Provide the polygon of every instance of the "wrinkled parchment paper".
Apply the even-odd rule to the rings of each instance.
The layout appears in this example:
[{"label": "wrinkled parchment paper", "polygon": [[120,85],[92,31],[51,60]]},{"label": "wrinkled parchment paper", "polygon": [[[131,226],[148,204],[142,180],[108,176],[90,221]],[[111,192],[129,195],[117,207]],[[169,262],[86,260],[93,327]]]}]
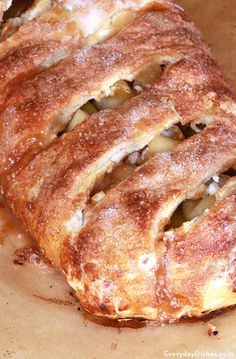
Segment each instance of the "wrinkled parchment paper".
[{"label": "wrinkled parchment paper", "polygon": [[[4,243],[0,248],[0,358],[25,359],[115,359],[159,359],[167,357],[171,358],[170,353],[194,353],[196,357],[202,357],[208,353],[232,352],[236,358],[236,309],[227,312],[206,322],[202,321],[184,323],[154,328],[143,327],[139,329],[108,327],[91,322],[78,310],[78,304],[72,296],[64,278],[52,268],[36,266],[32,264],[14,264],[13,252],[28,242],[28,238],[11,225],[11,233],[4,239]],[[236,55],[236,5],[235,0],[179,0],[204,34],[224,72],[232,81],[236,89],[236,73],[234,62]],[[0,228],[4,226],[6,216],[5,209],[0,209]],[[217,335],[208,336],[209,322],[216,327]]]}]

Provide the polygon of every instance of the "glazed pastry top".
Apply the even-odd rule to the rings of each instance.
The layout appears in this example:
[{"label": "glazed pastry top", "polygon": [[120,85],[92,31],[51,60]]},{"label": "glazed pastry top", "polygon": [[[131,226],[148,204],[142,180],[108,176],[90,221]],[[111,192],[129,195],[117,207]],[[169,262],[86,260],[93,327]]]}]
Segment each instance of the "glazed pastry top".
[{"label": "glazed pastry top", "polygon": [[52,262],[63,271],[85,309],[94,314],[115,319],[138,318],[160,321],[174,321],[183,316],[199,316],[207,312],[235,304],[235,227],[236,105],[231,86],[222,73],[198,30],[180,7],[169,1],[37,1],[21,16],[17,26],[8,20],[4,26],[0,46],[1,109],[0,114],[0,154],[2,191],[10,208]]}]

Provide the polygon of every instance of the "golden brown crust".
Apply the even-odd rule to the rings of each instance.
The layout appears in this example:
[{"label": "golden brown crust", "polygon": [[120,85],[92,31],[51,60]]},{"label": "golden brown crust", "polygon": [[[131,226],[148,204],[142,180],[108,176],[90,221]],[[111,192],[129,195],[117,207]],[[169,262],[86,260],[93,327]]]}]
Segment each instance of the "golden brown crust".
[{"label": "golden brown crust", "polygon": [[[235,303],[235,199],[235,180],[230,181],[218,194],[215,206],[193,222],[186,223],[176,230],[164,234],[164,229],[175,209],[194,190],[213,175],[236,165],[236,145],[235,98],[230,85],[222,74],[198,31],[179,7],[174,5],[163,6],[159,4],[147,9],[117,35],[101,44],[79,50],[56,66],[38,74],[29,72],[21,77],[14,73],[14,78],[5,89],[1,104],[0,138],[1,142],[0,157],[3,174],[1,180],[4,194],[9,206],[51,260],[64,271],[71,286],[75,289],[83,307],[94,314],[115,318],[141,318],[162,321],[173,321],[183,315],[198,316],[202,313]],[[93,186],[97,178],[108,170],[127,155],[146,146],[154,136],[179,121],[183,125],[189,123],[203,123],[207,125],[206,129],[186,140],[174,150],[154,156],[119,185],[109,191],[103,200],[90,211],[84,212]],[[108,92],[110,86],[120,79],[133,79],[140,69],[154,61],[170,63],[160,80],[151,87],[115,110],[101,111],[82,122],[71,132],[55,139],[57,132],[64,129],[74,111],[91,98],[98,99]],[[58,42],[53,40],[35,49],[39,63],[50,51],[54,53]],[[29,57],[35,43],[30,41],[18,48],[20,60],[27,54],[27,60],[35,61],[35,56]],[[104,11],[110,11],[110,5],[119,3],[104,1]],[[3,63],[6,71],[9,60],[8,55]],[[221,296],[215,289],[216,280],[221,291]],[[64,51],[63,46],[56,49],[59,54]],[[93,0],[82,2],[86,7]],[[187,287],[182,283],[189,278]],[[184,265],[183,270],[179,271],[179,265]],[[196,269],[201,262],[201,271]],[[13,59],[14,66],[19,62]]]},{"label": "golden brown crust", "polygon": [[76,51],[73,56],[63,61],[55,67],[37,75],[30,79],[23,80],[14,87],[1,106],[0,125],[0,138],[2,145],[0,152],[1,169],[8,167],[26,152],[36,147],[40,148],[50,143],[58,131],[61,131],[69,120],[72,113],[90,98],[97,98],[107,91],[112,84],[121,78],[128,78],[132,79],[136,71],[140,70],[144,65],[154,60],[175,59],[196,55],[209,55],[209,51],[198,32],[192,23],[184,19],[183,12],[177,8],[171,8],[170,10],[149,12],[142,15],[129,25],[116,36],[102,44]]}]

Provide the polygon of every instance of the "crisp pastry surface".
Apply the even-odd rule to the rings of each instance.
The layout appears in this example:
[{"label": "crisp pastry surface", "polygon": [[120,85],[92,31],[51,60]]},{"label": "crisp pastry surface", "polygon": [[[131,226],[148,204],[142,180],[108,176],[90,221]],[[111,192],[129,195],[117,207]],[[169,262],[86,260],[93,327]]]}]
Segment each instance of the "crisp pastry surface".
[{"label": "crisp pastry surface", "polygon": [[[235,304],[236,202],[236,102],[231,86],[220,70],[200,33],[181,8],[169,1],[37,1],[23,14],[15,27],[9,22],[5,25],[0,46],[0,99],[0,139],[1,187],[8,205],[23,226],[37,242],[42,250],[55,265],[62,270],[78,297],[83,308],[93,314],[116,319],[139,318],[161,322],[178,320],[182,316],[192,317]],[[114,106],[120,82],[125,90],[122,94],[127,99]],[[145,82],[150,71],[157,72],[150,83]],[[173,218],[180,213],[178,226],[173,224]],[[71,125],[82,112],[83,120]],[[86,112],[85,108],[93,108],[93,114]]]}]

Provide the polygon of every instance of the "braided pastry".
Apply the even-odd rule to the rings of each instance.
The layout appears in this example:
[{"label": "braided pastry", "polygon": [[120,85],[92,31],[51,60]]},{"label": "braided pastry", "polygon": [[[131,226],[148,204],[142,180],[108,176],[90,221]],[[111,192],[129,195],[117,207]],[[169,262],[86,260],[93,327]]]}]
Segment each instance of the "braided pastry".
[{"label": "braided pastry", "polygon": [[12,0],[1,0],[0,5],[0,23],[2,20],[2,18],[5,11],[11,6]]},{"label": "braided pastry", "polygon": [[[51,261],[62,270],[84,309],[95,315],[116,319],[139,318],[161,322],[178,320],[182,316],[198,316],[236,303],[236,268],[235,264],[236,242],[236,176],[236,105],[231,86],[222,74],[202,36],[180,7],[169,1],[69,1],[48,1],[47,9],[27,20],[7,39],[0,44],[0,61],[9,71],[1,71],[0,154],[2,190],[9,207]],[[62,33],[73,20],[77,25],[72,34],[63,39]],[[46,36],[38,36],[38,28],[50,28]],[[97,11],[101,11],[101,17],[97,18]],[[59,58],[55,51],[62,51]],[[51,16],[56,18],[51,25]]]}]

